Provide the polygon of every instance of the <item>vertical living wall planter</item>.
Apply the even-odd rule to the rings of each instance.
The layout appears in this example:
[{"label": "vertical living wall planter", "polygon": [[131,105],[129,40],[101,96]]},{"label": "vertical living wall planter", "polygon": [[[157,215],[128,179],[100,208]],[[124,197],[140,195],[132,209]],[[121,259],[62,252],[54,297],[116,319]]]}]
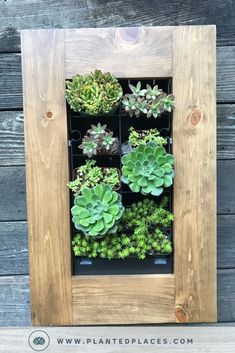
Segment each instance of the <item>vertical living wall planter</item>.
[{"label": "vertical living wall planter", "polygon": [[[32,320],[34,325],[121,324],[192,322],[215,322],[217,318],[216,301],[216,122],[215,99],[215,26],[188,26],[183,27],[111,28],[52,30],[24,30],[21,35],[24,97],[26,164]],[[149,117],[131,115],[125,99],[108,114],[88,115],[67,104],[65,91],[74,76],[87,74],[97,69],[114,74],[125,96],[139,81],[142,88],[156,86],[170,97],[174,96],[175,110],[167,109]],[[114,220],[106,213],[104,220],[113,225],[106,231],[103,223],[88,225],[87,221],[79,223],[82,213],[81,207],[73,211],[73,223],[69,211],[81,196],[79,190],[69,192],[67,185],[77,174],[91,156],[103,173],[112,167],[116,176],[112,191],[108,190],[107,203],[110,198],[110,192],[114,192],[118,201],[112,209]],[[167,157],[168,165],[165,170],[168,174],[164,192],[147,187],[145,178],[141,179],[140,185],[128,183],[126,170],[133,164],[128,159],[131,152],[138,153],[137,160],[142,158],[137,146],[129,146],[144,138],[145,129],[148,136],[150,129],[157,129],[165,140],[164,153],[175,156],[175,174],[173,186],[169,181],[171,157]],[[140,220],[148,223],[147,234],[149,241],[156,230],[164,236],[165,245],[159,250],[156,244],[145,253],[133,246],[131,251],[128,245],[132,235],[133,219],[140,219],[140,212],[146,199],[158,207],[165,199],[165,211],[168,216],[174,213],[173,227],[169,222],[165,227],[153,222],[149,214]],[[112,132],[115,140],[109,150],[87,151],[84,142],[93,134],[91,125],[99,125],[108,136]],[[109,237],[111,228],[117,250],[90,251],[88,246],[82,247],[84,239],[90,243],[90,236],[103,231],[102,238],[97,240],[96,249]],[[132,130],[140,134],[135,141],[130,139]],[[125,224],[126,210],[130,211],[129,219]],[[142,103],[143,92],[138,95]],[[153,148],[148,143],[148,153]],[[136,176],[130,176],[132,183]],[[118,242],[122,238],[121,249]]]}]

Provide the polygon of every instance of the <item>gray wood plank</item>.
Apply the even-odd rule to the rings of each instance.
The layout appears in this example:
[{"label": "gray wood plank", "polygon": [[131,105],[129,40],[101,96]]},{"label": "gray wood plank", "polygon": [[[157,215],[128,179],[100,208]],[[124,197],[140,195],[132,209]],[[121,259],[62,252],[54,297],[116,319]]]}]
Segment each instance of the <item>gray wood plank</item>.
[{"label": "gray wood plank", "polygon": [[[10,54],[0,54],[0,109],[4,110],[21,109],[23,105],[22,94],[21,60],[20,54],[16,53]],[[219,47],[217,51],[217,98],[218,102],[229,103],[235,102],[235,92],[234,88],[235,84],[235,46],[233,47]]]},{"label": "gray wood plank", "polygon": [[[23,111],[0,111],[0,166],[23,165],[25,161],[24,154],[24,144],[23,121]],[[217,130],[217,157],[220,159],[231,159],[235,158],[235,104],[219,104],[217,107],[217,117],[218,121]]]},{"label": "gray wood plank", "polygon": [[0,167],[0,193],[1,197],[0,208],[0,221],[9,221],[26,220],[26,204],[25,181],[25,167]]},{"label": "gray wood plank", "polygon": [[235,268],[235,253],[234,249],[235,239],[235,215],[220,215],[217,219],[217,266],[219,269],[234,268]]},{"label": "gray wood plank", "polygon": [[[29,280],[28,276],[11,276],[9,277],[0,277],[0,326],[25,326],[30,325],[30,310],[29,287]],[[235,322],[235,269],[218,270],[218,322]]]},{"label": "gray wood plank", "polygon": [[15,53],[13,54],[0,54],[0,109],[10,109],[8,110],[20,108],[23,108],[22,87],[21,61],[21,54]]},{"label": "gray wood plank", "polygon": [[235,269],[224,269],[218,271],[218,317],[220,322],[228,322],[235,321]]},{"label": "gray wood plank", "polygon": [[[14,167],[0,167],[0,193],[1,197],[0,210],[0,221],[9,221],[26,220],[25,174],[25,170],[23,166],[16,166]],[[218,160],[218,214],[235,214],[235,201],[234,203],[235,187],[234,179],[235,171],[235,165],[234,160]]]},{"label": "gray wood plank", "polygon": [[28,251],[27,230],[27,222],[0,222],[0,276],[5,275],[29,274]]},{"label": "gray wood plank", "polygon": [[235,104],[218,104],[217,107],[217,159],[234,159],[235,157]]},{"label": "gray wood plank", "polygon": [[235,102],[235,89],[234,91],[235,83],[235,47],[224,47],[218,48],[217,53],[217,98],[219,102]]},{"label": "gray wood plank", "polygon": [[10,276],[8,277],[0,277],[0,327],[7,326],[24,326],[31,325],[30,314],[30,306],[29,283],[29,276]]},{"label": "gray wood plank", "polygon": [[24,143],[23,120],[23,111],[2,111],[0,114],[0,166],[21,165],[25,164],[24,151]]},{"label": "gray wood plank", "polygon": [[234,160],[220,160],[217,164],[217,186],[218,194],[217,198],[218,202],[218,207],[217,212],[220,214],[234,214],[235,212],[235,197],[234,199],[235,191],[235,185],[234,181],[235,169],[235,164]]},{"label": "gray wood plank", "polygon": [[[28,255],[27,226],[27,222],[19,222],[0,222],[0,276],[29,274]],[[217,267],[220,269],[235,268],[235,252],[232,245],[234,242],[235,215],[225,215],[221,216],[218,216],[218,260]]]},{"label": "gray wood plank", "polygon": [[226,0],[222,2],[219,0],[214,0],[212,5],[211,0],[198,0],[197,2],[190,0],[185,0],[183,4],[176,0],[172,1],[156,0],[137,1],[133,0],[126,1],[122,0],[116,0],[109,2],[106,0],[73,1],[68,4],[67,0],[55,1],[47,1],[45,7],[45,0],[40,0],[36,1],[30,0],[20,0],[16,1],[0,1],[0,25],[1,51],[20,51],[19,29],[28,28],[65,28],[88,27],[132,26],[175,25],[217,24],[218,42],[219,45],[235,45],[235,27],[233,15],[234,13],[234,4],[233,0]]}]

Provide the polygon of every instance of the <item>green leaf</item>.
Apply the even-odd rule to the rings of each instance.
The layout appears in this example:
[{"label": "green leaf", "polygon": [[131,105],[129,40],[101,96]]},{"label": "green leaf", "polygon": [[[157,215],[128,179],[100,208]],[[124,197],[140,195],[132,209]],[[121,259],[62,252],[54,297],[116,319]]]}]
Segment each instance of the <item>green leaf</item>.
[{"label": "green leaf", "polygon": [[129,186],[132,191],[135,192],[140,192],[140,185],[139,187],[138,183],[131,183]]},{"label": "green leaf", "polygon": [[112,192],[110,191],[106,191],[104,195],[103,196],[102,202],[105,203],[109,203],[112,199]]},{"label": "green leaf", "polygon": [[[104,212],[103,214],[103,218],[105,222],[106,223],[110,223],[111,222],[113,218],[111,212],[110,211],[110,207],[108,211],[109,213]],[[118,210],[119,212],[119,207]],[[114,205],[113,207],[115,207]]]},{"label": "green leaf", "polygon": [[158,187],[160,188],[156,188],[150,193],[154,196],[158,196],[162,194],[163,190],[163,188]]},{"label": "green leaf", "polygon": [[173,155],[169,154],[168,154],[165,156],[166,162],[167,163],[171,164],[169,165],[174,165],[175,159]]},{"label": "green leaf", "polygon": [[153,183],[151,182],[149,182],[147,186],[142,188],[142,191],[147,194],[151,193],[152,191],[155,187]]},{"label": "green leaf", "polygon": [[142,177],[138,180],[138,184],[143,187],[146,186],[147,186],[148,182],[146,177]]},{"label": "green leaf", "polygon": [[165,175],[164,180],[164,186],[166,187],[170,187],[172,184],[172,177],[168,175]]},{"label": "green leaf", "polygon": [[156,186],[157,188],[163,185],[164,181],[162,178],[160,178],[156,177],[154,181],[155,188]]},{"label": "green leaf", "polygon": [[115,216],[118,215],[118,214],[120,210],[120,208],[116,205],[112,205],[114,206],[109,207],[108,211],[111,215]]}]

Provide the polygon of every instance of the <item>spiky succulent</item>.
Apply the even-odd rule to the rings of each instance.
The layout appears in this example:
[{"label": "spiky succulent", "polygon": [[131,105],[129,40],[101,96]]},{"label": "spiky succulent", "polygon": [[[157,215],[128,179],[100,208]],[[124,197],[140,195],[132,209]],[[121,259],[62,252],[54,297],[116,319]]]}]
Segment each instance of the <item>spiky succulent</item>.
[{"label": "spiky succulent", "polygon": [[93,139],[93,138],[88,136],[84,136],[83,141],[82,139],[82,144],[78,146],[79,148],[83,150],[83,154],[87,155],[90,158],[94,155],[98,154],[97,153],[98,145],[99,145],[97,140]]},{"label": "spiky succulent", "polygon": [[101,153],[105,154],[109,153],[114,153],[118,152],[119,146],[119,141],[117,137],[113,137],[113,132],[108,129],[107,130],[107,125],[102,125],[99,123],[96,125],[91,125],[91,129],[87,130],[87,134],[83,137],[82,142],[78,147],[79,148],[83,150],[83,154],[87,155],[90,159],[93,155],[97,155],[97,153]]},{"label": "spiky succulent", "polygon": [[129,87],[132,93],[128,93],[123,97],[122,104],[124,109],[131,117],[136,115],[137,119],[141,114],[145,114],[149,119],[152,115],[155,119],[165,111],[171,112],[175,108],[174,99],[174,95],[168,95],[158,88],[158,84],[153,87],[147,84],[145,89],[141,89],[141,82],[139,81],[136,86],[136,87],[130,84],[129,83]]},{"label": "spiky succulent", "polygon": [[99,123],[96,125],[91,124],[91,129],[90,129],[86,132],[95,139],[99,138],[101,135],[105,135],[106,134],[106,130],[107,126],[106,124],[102,125],[100,124],[102,123]]},{"label": "spiky succulent", "polygon": [[173,155],[167,153],[164,147],[158,145],[154,142],[150,142],[146,144],[141,144],[131,152],[122,157],[122,182],[128,184],[130,188],[133,192],[140,192],[145,195],[150,194],[158,197],[163,191],[164,187],[168,187],[172,185],[174,174],[173,166],[174,164],[174,159]]},{"label": "spiky succulent", "polygon": [[77,75],[72,78],[72,81],[66,81],[67,88],[66,91],[66,97],[69,104],[74,111],[79,112],[83,112],[92,115],[103,114],[108,113],[114,109],[119,103],[122,97],[123,93],[122,88],[115,76],[108,72],[103,74],[100,70],[96,70],[89,74],[81,75]]},{"label": "spiky succulent", "polygon": [[74,205],[71,210],[73,218],[72,219],[75,225],[75,228],[81,231],[86,235],[95,236],[102,236],[106,234],[114,234],[117,230],[119,221],[124,211],[124,208],[121,202],[121,196],[117,192],[113,191],[109,185],[98,185],[93,188],[83,188],[80,196],[76,197],[74,201]]}]

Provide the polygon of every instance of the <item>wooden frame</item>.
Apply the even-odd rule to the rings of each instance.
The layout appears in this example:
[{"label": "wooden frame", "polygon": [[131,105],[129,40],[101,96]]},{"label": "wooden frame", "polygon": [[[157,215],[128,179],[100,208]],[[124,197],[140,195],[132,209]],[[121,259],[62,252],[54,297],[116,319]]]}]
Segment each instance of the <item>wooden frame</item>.
[{"label": "wooden frame", "polygon": [[[216,35],[215,26],[189,26],[185,27],[117,28],[51,30],[22,30],[22,54],[24,97],[26,164],[30,262],[32,321],[34,325],[120,324],[186,322],[215,322],[217,317],[216,302],[216,122],[215,99],[215,49]],[[67,123],[65,93],[65,80],[77,73],[89,72],[97,67],[105,71],[111,71],[118,77],[173,77],[173,92],[176,97],[176,108],[173,118],[174,153],[176,157],[176,175],[174,185],[174,274],[163,275],[101,276],[72,276],[71,265],[69,194],[66,185],[68,181]]]}]

